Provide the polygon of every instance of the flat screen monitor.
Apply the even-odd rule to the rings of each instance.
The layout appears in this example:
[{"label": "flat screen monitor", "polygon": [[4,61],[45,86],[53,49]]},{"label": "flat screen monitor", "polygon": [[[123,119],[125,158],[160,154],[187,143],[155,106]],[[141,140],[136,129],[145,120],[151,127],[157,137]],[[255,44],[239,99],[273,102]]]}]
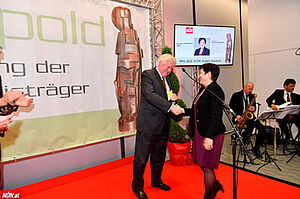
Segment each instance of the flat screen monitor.
[{"label": "flat screen monitor", "polygon": [[192,25],[174,24],[174,53],[176,60],[176,66],[195,66],[202,65],[205,63],[213,63],[218,65],[229,66],[233,64],[234,52],[235,31],[235,27],[231,26],[222,26]]}]

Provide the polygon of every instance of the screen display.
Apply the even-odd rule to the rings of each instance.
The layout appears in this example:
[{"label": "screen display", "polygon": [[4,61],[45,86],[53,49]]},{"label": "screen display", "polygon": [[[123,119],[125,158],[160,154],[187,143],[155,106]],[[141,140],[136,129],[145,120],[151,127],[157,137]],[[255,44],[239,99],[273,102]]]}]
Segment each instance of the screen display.
[{"label": "screen display", "polygon": [[205,63],[213,63],[219,65],[232,65],[234,56],[234,49],[235,27],[226,26],[201,26],[203,25],[196,26],[190,25],[174,24],[174,53],[176,60],[176,66],[194,66],[201,65]]}]

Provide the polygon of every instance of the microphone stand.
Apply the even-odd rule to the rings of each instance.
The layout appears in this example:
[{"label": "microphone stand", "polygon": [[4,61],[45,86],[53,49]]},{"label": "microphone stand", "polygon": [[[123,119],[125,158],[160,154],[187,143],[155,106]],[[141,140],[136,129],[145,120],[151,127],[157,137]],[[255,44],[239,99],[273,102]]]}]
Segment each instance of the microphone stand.
[{"label": "microphone stand", "polygon": [[[236,164],[236,150],[238,141],[243,148],[247,155],[252,165],[254,165],[254,162],[247,149],[244,143],[241,138],[241,136],[238,129],[237,128],[236,124],[234,124],[230,116],[230,112],[235,118],[236,116],[236,115],[232,109],[218,96],[210,90],[211,89],[206,88],[207,91],[214,96],[217,100],[221,102],[223,106],[223,110],[232,126],[232,131],[235,133],[231,135],[232,143],[232,147],[233,167],[233,199],[236,199],[237,197],[237,176],[238,172]],[[189,75],[183,67],[182,70],[190,79],[191,79],[195,82],[201,87],[205,87]]]}]

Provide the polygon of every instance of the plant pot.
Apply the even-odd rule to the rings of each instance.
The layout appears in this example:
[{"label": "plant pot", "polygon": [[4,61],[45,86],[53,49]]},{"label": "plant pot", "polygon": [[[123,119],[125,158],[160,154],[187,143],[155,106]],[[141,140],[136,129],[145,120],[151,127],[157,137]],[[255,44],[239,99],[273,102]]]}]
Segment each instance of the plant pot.
[{"label": "plant pot", "polygon": [[167,144],[170,157],[170,161],[172,165],[179,166],[184,166],[190,163],[190,158],[189,156],[191,148],[191,141],[189,141],[185,143],[173,143],[169,141],[168,142]]}]

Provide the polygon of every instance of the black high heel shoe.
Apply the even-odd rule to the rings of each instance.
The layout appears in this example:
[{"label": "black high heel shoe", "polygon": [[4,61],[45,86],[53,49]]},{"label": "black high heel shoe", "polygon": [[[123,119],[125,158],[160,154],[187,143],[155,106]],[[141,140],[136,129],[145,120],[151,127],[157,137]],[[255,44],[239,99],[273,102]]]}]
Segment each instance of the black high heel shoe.
[{"label": "black high heel shoe", "polygon": [[215,184],[213,189],[209,194],[205,194],[204,197],[204,199],[213,199],[217,196],[215,195],[221,190],[224,194],[224,189],[221,183],[217,180],[216,179]]},{"label": "black high heel shoe", "polygon": [[209,193],[204,195],[204,199],[214,199],[216,196],[218,192],[219,191],[221,190],[224,194],[224,189],[221,183],[217,180],[216,179],[215,184],[213,190]]},{"label": "black high heel shoe", "polygon": [[224,189],[221,183],[217,180],[215,182],[215,186],[218,191],[221,190],[222,192],[223,193],[224,193]]},{"label": "black high heel shoe", "polygon": [[221,183],[217,180],[215,182],[215,186],[211,194],[211,197],[212,199],[215,198],[216,194],[217,196],[218,191],[220,191],[221,189],[222,193],[224,193],[224,189]]}]

